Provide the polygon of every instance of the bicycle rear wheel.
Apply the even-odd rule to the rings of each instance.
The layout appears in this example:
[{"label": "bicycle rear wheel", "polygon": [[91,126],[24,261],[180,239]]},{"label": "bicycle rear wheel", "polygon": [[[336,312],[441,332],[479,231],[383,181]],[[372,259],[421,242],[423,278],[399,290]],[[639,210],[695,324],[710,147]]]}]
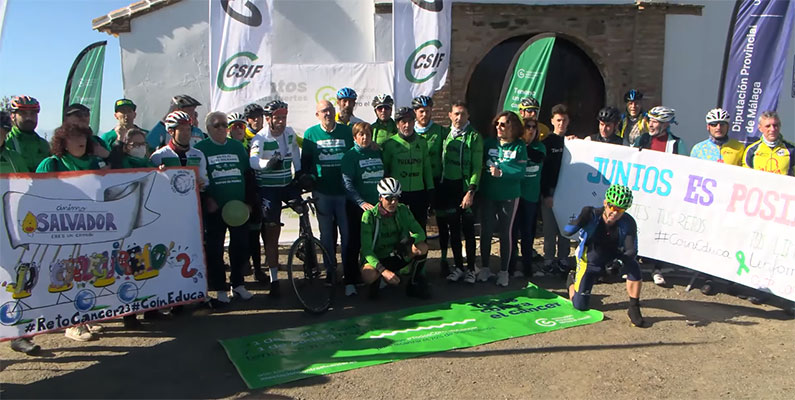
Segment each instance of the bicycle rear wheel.
[{"label": "bicycle rear wheel", "polygon": [[328,253],[317,238],[300,237],[292,244],[288,257],[288,277],[293,287],[297,297],[306,312],[317,314],[323,313],[330,308],[333,290],[333,286],[326,284],[331,282],[323,263],[324,256],[328,257]]}]

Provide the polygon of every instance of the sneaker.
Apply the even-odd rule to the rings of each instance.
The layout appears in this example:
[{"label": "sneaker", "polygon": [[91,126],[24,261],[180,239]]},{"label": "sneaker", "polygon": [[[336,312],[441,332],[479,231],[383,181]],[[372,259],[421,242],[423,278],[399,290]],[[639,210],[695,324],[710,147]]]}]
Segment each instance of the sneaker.
[{"label": "sneaker", "polygon": [[495,276],[495,274],[490,271],[491,270],[485,268],[481,268],[478,274],[477,279],[477,280],[481,282],[485,282],[489,280],[491,278]]},{"label": "sneaker", "polygon": [[38,353],[42,348],[38,345],[34,344],[31,339],[25,338],[19,338],[11,341],[10,347],[15,351],[27,354],[28,355],[34,355]]},{"label": "sneaker", "polygon": [[507,287],[509,283],[509,275],[508,271],[500,271],[497,275],[497,283],[496,281],[497,286]]},{"label": "sneaker", "polygon": [[571,269],[570,265],[566,259],[562,259],[557,262],[557,267],[558,271],[557,272],[563,275],[568,274],[568,273]]},{"label": "sneaker", "polygon": [[466,270],[464,278],[464,282],[470,284],[474,284],[476,281],[476,275],[474,271],[475,270]]},{"label": "sneaker", "polygon": [[100,333],[104,331],[104,327],[100,325],[94,324],[85,324],[85,325],[89,331],[93,334]]},{"label": "sneaker", "polygon": [[452,282],[456,282],[460,280],[464,275],[464,271],[460,268],[456,268],[448,274],[446,278],[448,281]]},{"label": "sneaker", "polygon": [[666,284],[666,282],[663,276],[659,270],[655,270],[654,272],[653,270],[653,281],[656,285],[661,286],[667,285]]},{"label": "sneaker", "polygon": [[358,294],[356,288],[356,286],[352,284],[347,284],[345,287],[345,295],[349,297],[352,296],[356,295]]},{"label": "sneaker", "polygon": [[85,325],[78,325],[80,326],[71,327],[66,329],[65,334],[66,337],[77,341],[85,342],[94,339],[93,335]]},{"label": "sneaker", "polygon": [[272,281],[270,285],[269,297],[279,297],[280,295],[280,283],[277,279],[277,281]]},{"label": "sneaker", "polygon": [[230,301],[229,295],[227,291],[216,291],[216,300],[219,302],[226,304],[230,303],[231,299]]},{"label": "sneaker", "polygon": [[542,270],[538,269],[540,270],[536,270],[532,275],[534,277],[541,277],[545,276],[545,274]]},{"label": "sneaker", "polygon": [[554,265],[554,261],[552,260],[544,260],[543,266],[542,266],[541,270],[543,273],[548,275],[553,273],[554,270],[556,266]]},{"label": "sneaker", "polygon": [[243,300],[248,300],[252,298],[253,294],[248,291],[245,287],[244,285],[238,285],[237,287],[233,288],[232,293],[237,297],[238,297]]},{"label": "sneaker", "polygon": [[514,271],[513,276],[515,278],[524,278],[525,276],[525,274],[520,270],[518,269]]},{"label": "sneaker", "polygon": [[710,280],[706,280],[700,289],[703,295],[711,295],[715,294],[715,290],[713,286],[713,282]]}]

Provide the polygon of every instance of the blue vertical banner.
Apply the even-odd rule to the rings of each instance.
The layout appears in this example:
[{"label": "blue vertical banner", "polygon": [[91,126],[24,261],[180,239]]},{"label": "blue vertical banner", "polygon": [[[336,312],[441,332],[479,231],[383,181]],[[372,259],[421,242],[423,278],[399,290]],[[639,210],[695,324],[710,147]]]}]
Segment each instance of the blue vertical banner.
[{"label": "blue vertical banner", "polygon": [[728,51],[724,68],[722,91],[719,102],[723,108],[729,111],[732,117],[730,125],[730,137],[749,144],[759,137],[755,122],[762,111],[776,110],[783,79],[788,47],[795,16],[795,2],[788,0],[739,0],[735,8],[734,23],[730,28]]}]

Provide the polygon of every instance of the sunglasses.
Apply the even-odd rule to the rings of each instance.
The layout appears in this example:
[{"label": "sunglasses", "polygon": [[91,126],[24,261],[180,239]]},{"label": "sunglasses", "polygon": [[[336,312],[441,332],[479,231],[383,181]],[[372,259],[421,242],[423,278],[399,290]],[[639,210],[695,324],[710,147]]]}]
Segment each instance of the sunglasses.
[{"label": "sunglasses", "polygon": [[616,205],[608,203],[607,206],[608,209],[615,212],[625,212],[626,210],[627,209],[619,207]]},{"label": "sunglasses", "polygon": [[503,122],[496,122],[495,124],[495,128],[496,127],[502,128],[507,127],[507,123]]},{"label": "sunglasses", "polygon": [[245,124],[241,122],[237,122],[230,125],[229,124],[229,128],[239,128],[241,129],[245,128]]},{"label": "sunglasses", "polygon": [[393,202],[398,201],[400,196],[384,196],[384,199],[388,202]]},{"label": "sunglasses", "polygon": [[527,124],[526,126],[525,124],[525,129],[536,129],[537,127],[537,125],[533,124]]},{"label": "sunglasses", "polygon": [[380,106],[376,107],[376,110],[391,109],[391,107],[389,106]]},{"label": "sunglasses", "polygon": [[708,124],[708,125],[712,127],[718,126],[722,123],[718,122],[712,122]]}]

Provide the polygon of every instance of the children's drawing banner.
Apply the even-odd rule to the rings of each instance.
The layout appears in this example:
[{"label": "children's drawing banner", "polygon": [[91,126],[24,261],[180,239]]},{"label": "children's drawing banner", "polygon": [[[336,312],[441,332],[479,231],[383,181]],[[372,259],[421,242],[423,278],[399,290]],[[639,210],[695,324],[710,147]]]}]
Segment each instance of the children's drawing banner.
[{"label": "children's drawing banner", "polygon": [[630,186],[635,200],[628,211],[638,223],[639,255],[669,262],[771,293],[795,301],[795,178],[787,176],[676,155],[615,145],[574,140],[566,142],[553,208],[560,228],[578,214],[584,205],[602,206],[605,191],[612,182]]},{"label": "children's drawing banner", "polygon": [[1,211],[0,215],[0,336],[3,340],[23,336],[30,336],[75,325],[197,301],[206,297],[206,272],[195,168],[173,168],[161,171],[139,169],[120,172],[77,172],[42,174],[0,174]]}]

